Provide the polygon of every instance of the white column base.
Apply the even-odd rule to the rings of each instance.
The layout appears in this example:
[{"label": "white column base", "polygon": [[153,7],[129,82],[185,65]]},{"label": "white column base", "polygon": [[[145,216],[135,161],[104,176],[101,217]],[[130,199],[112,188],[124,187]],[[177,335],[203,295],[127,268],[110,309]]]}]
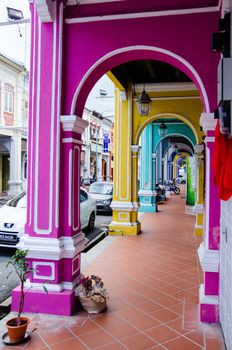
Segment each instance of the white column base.
[{"label": "white column base", "polygon": [[16,195],[22,191],[22,187],[23,183],[22,180],[10,180],[8,181],[9,187],[8,194],[11,195]]},{"label": "white column base", "polygon": [[219,296],[211,295],[205,295],[204,290],[204,286],[202,283],[200,286],[199,294],[200,304],[217,305],[219,305]]},{"label": "white column base", "polygon": [[219,272],[219,250],[211,250],[207,249],[204,245],[204,242],[202,242],[199,247],[198,250],[199,259],[201,264],[202,270],[205,272]]}]

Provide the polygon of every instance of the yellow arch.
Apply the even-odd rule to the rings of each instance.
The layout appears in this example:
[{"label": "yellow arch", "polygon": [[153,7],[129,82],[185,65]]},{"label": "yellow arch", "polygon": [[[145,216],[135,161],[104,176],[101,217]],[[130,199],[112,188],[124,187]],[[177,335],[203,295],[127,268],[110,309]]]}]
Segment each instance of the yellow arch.
[{"label": "yellow arch", "polygon": [[178,119],[182,121],[188,125],[191,129],[196,139],[196,143],[199,143],[199,138],[195,128],[191,122],[185,117],[182,116],[178,114],[172,113],[166,113],[168,112],[164,113],[157,114],[145,120],[143,124],[139,127],[136,133],[135,140],[135,144],[138,144],[139,140],[140,137],[142,132],[147,125],[156,120],[161,118],[170,119],[174,119],[172,118]]}]

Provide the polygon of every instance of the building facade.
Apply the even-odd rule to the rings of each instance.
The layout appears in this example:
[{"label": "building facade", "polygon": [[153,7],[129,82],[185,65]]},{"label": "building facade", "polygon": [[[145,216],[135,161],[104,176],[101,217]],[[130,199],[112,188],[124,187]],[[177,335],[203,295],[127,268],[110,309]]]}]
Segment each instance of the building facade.
[{"label": "building facade", "polygon": [[27,160],[27,134],[28,120],[29,78],[29,73],[23,65],[1,54],[0,55],[0,192],[4,192],[13,195],[18,193],[26,188]]},{"label": "building facade", "polygon": [[[80,230],[79,207],[81,136],[88,124],[82,117],[86,99],[93,86],[101,76],[110,70],[118,84],[116,106],[114,144],[114,182],[113,221],[110,226],[112,234],[136,235],[141,231],[141,225],[138,219],[138,164],[139,138],[146,125],[158,119],[173,115],[191,125],[196,137],[196,144],[201,145],[200,125],[205,133],[205,169],[204,202],[196,203],[196,211],[202,221],[197,223],[203,233],[203,242],[199,249],[200,262],[204,273],[204,280],[200,289],[200,304],[201,320],[207,322],[222,322],[227,344],[231,344],[231,258],[231,201],[220,200],[214,178],[212,159],[215,140],[215,129],[214,110],[217,106],[217,69],[221,56],[211,51],[210,45],[212,33],[218,31],[218,21],[231,6],[230,1],[202,0],[191,2],[192,9],[187,1],[175,1],[172,5],[165,1],[125,1],[119,10],[118,2],[113,0],[103,6],[100,0],[86,2],[35,0],[31,3],[32,23],[32,73],[30,87],[30,105],[29,180],[26,232],[20,243],[20,248],[29,249],[29,262],[36,270],[30,277],[30,286],[24,310],[63,314],[71,314],[74,307],[74,290],[80,271],[81,252],[84,246],[84,236]],[[134,75],[126,69],[128,62],[142,61],[149,67],[150,77],[155,78],[159,70],[153,70],[152,61],[156,64],[165,63],[173,67],[177,81],[183,72],[194,84],[198,92],[197,98],[176,92],[175,97],[164,95],[162,89],[153,91],[151,96],[156,103],[146,116],[139,115],[135,109],[136,93],[134,86],[138,73]],[[18,303],[19,291],[15,290],[13,296],[13,310]],[[43,293],[42,284],[49,280],[49,294]],[[200,165],[203,158],[200,151],[197,155]],[[159,82],[165,83],[165,71]],[[144,86],[150,79],[138,81]],[[186,107],[179,100],[189,100]],[[118,74],[120,65],[124,74]]]},{"label": "building facade", "polygon": [[113,177],[112,163],[113,151],[113,122],[99,113],[95,111],[91,111],[86,108],[85,107],[83,115],[83,119],[89,123],[82,136],[83,146],[82,144],[81,159],[81,179],[84,184],[89,184],[94,181],[112,181]]}]

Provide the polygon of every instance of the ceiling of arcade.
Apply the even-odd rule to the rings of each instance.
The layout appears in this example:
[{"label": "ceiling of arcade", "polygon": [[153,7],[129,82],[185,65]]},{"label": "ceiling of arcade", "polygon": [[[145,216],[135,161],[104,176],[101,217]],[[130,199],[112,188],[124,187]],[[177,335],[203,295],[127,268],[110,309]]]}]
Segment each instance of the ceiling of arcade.
[{"label": "ceiling of arcade", "polygon": [[163,11],[173,11],[195,9],[199,9],[215,7],[219,5],[219,0],[151,0],[142,0],[144,1],[136,0],[78,0],[80,1],[72,0],[68,0],[66,11],[66,18],[74,18],[72,17],[80,18],[84,18],[100,16],[127,14],[145,13]]}]

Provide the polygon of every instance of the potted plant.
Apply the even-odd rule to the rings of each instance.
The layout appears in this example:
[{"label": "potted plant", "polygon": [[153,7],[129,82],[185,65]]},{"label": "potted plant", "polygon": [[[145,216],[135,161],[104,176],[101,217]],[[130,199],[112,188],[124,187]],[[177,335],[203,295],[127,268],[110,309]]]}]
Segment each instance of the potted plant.
[{"label": "potted plant", "polygon": [[[8,334],[9,338],[12,343],[17,343],[23,341],[24,339],[27,327],[30,322],[29,318],[21,316],[23,310],[24,304],[25,293],[24,288],[25,282],[28,276],[33,270],[29,265],[26,259],[28,252],[27,250],[17,250],[15,254],[11,258],[8,262],[6,266],[7,267],[11,265],[14,267],[15,271],[19,278],[20,282],[20,298],[18,312],[17,317],[12,318],[6,322],[6,326],[8,330]],[[6,276],[9,277],[13,270]]]},{"label": "potted plant", "polygon": [[82,273],[79,277],[78,282],[79,282],[77,287],[75,290],[75,294],[79,299],[82,306],[84,310],[88,312],[88,313],[95,314],[99,313],[105,310],[106,307],[107,291],[104,287],[104,285],[101,278],[97,276],[93,275],[89,276],[84,276]]}]

